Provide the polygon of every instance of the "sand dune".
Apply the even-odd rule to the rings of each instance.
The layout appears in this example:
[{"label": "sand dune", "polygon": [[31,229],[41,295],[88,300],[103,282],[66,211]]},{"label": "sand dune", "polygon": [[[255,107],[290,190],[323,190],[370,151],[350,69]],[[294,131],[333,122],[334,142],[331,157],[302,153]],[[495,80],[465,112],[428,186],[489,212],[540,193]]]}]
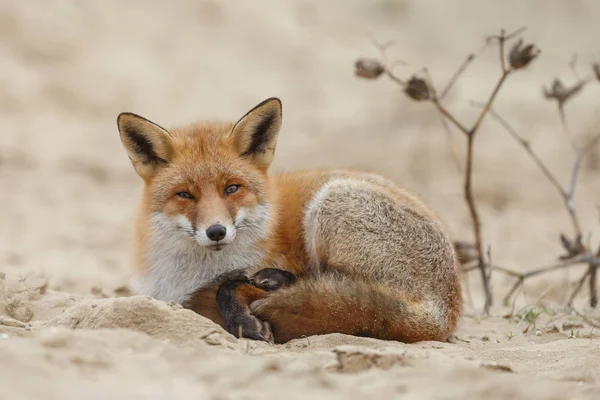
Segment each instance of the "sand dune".
[{"label": "sand dune", "polygon": [[[558,75],[569,85],[576,81],[567,63],[578,53],[577,71],[582,77],[597,60],[600,2],[540,2],[463,0],[459,2],[334,0],[329,2],[278,0],[253,2],[207,1],[54,2],[10,0],[0,8],[0,246],[0,399],[210,398],[215,399],[376,398],[600,399],[599,332],[588,323],[600,319],[599,311],[588,309],[586,287],[574,304],[587,321],[563,308],[568,291],[584,271],[580,267],[531,280],[509,308],[499,304],[512,280],[496,273],[493,283],[496,300],[491,317],[481,318],[482,298],[477,275],[467,276],[471,292],[464,317],[451,343],[426,342],[409,345],[334,334],[300,339],[278,346],[236,339],[208,320],[178,306],[140,296],[120,297],[117,289],[128,282],[130,271],[131,223],[141,186],[118,140],[115,117],[122,111],[137,112],[167,127],[200,119],[236,119],[265,97],[280,96],[284,107],[284,124],[273,169],[356,166],[378,171],[422,195],[439,213],[457,239],[470,240],[471,228],[462,196],[461,177],[454,166],[438,115],[430,105],[412,102],[391,82],[358,80],[352,75],[355,58],[379,56],[369,40],[369,32],[380,40],[397,39],[389,57],[410,63],[396,70],[404,78],[428,65],[436,83],[447,80],[468,52],[479,49],[486,34],[527,25],[525,38],[541,47],[542,55],[528,68],[511,77],[495,108],[513,122],[563,183],[568,181],[572,156],[554,104],[544,101],[540,89]],[[474,183],[481,214],[485,243],[491,247],[494,262],[521,271],[553,263],[561,253],[558,232],[571,233],[570,222],[559,197],[519,146],[491,121],[485,121],[478,139]],[[485,50],[445,101],[461,120],[472,121],[478,112],[468,102],[485,99],[499,74],[496,50]],[[600,149],[583,164],[575,201],[585,231],[596,246],[600,235],[598,216]],[[598,84],[592,83],[566,107],[571,129],[581,141],[598,129]],[[456,144],[462,150],[463,140],[457,133]]]}]

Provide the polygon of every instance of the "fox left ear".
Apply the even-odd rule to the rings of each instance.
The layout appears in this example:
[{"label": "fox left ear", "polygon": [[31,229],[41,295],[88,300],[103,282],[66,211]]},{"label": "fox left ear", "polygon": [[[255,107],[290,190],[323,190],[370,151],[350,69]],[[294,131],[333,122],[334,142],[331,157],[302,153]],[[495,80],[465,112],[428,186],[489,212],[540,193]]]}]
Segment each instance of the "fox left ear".
[{"label": "fox left ear", "polygon": [[236,123],[231,133],[236,143],[240,155],[246,157],[251,157],[254,163],[261,168],[267,169],[273,159],[275,150],[277,137],[282,123],[282,108],[281,101],[277,98],[269,98],[259,104],[251,110]]},{"label": "fox left ear", "polygon": [[117,122],[121,140],[136,171],[143,179],[150,179],[163,167],[169,163],[171,157],[172,151],[171,135],[163,128],[152,122],[138,115],[131,113],[121,113],[118,117]]}]

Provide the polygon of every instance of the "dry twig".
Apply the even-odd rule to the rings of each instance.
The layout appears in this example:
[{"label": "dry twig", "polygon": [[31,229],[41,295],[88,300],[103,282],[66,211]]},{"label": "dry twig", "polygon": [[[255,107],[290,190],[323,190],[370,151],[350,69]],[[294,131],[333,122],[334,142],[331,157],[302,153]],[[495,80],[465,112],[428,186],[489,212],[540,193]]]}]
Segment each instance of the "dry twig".
[{"label": "dry twig", "polygon": [[[568,185],[563,186],[532,148],[529,142],[520,135],[491,107],[508,77],[516,71],[525,67],[541,53],[533,44],[526,44],[520,39],[512,46],[506,57],[506,43],[520,35],[526,28],[522,28],[507,35],[503,29],[499,35],[488,36],[484,48],[490,44],[498,44],[501,73],[486,102],[477,104],[481,109],[473,124],[468,126],[457,119],[441,102],[455,85],[479,52],[468,55],[438,95],[427,68],[423,70],[425,77],[414,75],[407,79],[402,79],[394,73],[388,65],[386,50],[391,43],[383,45],[375,43],[380,52],[383,62],[361,59],[356,62],[356,75],[364,78],[373,79],[385,74],[394,82],[403,88],[405,95],[416,101],[430,101],[442,117],[444,127],[448,134],[449,142],[453,145],[448,122],[463,133],[466,138],[465,166],[464,171],[464,195],[469,211],[473,228],[474,244],[456,242],[455,247],[465,273],[476,269],[480,271],[485,295],[484,313],[488,314],[492,301],[490,283],[492,270],[501,272],[518,279],[507,294],[504,300],[507,304],[516,291],[521,288],[527,278],[575,265],[588,264],[588,269],[583,277],[579,280],[575,290],[571,295],[569,305],[582,287],[586,279],[590,279],[590,303],[594,308],[597,304],[596,285],[597,269],[600,264],[600,247],[595,254],[582,242],[583,233],[573,201],[580,169],[584,158],[595,145],[600,142],[600,134],[596,135],[587,143],[580,147],[574,139],[568,127],[564,107],[567,102],[582,91],[586,84],[595,79],[600,80],[600,64],[593,64],[592,74],[580,79],[576,69],[577,58],[573,57],[570,67],[578,82],[568,88],[557,78],[549,89],[544,88],[544,97],[557,102],[559,114],[564,131],[571,144],[575,155]],[[559,235],[566,254],[560,257],[559,263],[537,269],[524,273],[515,272],[484,260],[481,223],[473,191],[474,147],[474,140],[487,114],[491,114],[494,118],[525,150],[560,195],[573,225],[574,240],[563,234]],[[453,146],[452,150],[455,158],[457,153]]]},{"label": "dry twig", "polygon": [[[579,171],[584,158],[600,141],[600,134],[595,135],[582,147],[574,145],[576,156],[571,170],[569,183],[567,188],[563,187],[555,176],[532,148],[529,142],[522,137],[505,119],[492,109],[489,114],[520,144],[540,169],[559,194],[571,219],[575,236],[572,241],[563,234],[560,235],[561,242],[567,253],[559,258],[568,262],[560,264],[560,268],[582,263],[576,257],[581,255],[583,259],[588,260],[588,269],[579,281],[568,302],[569,307],[581,289],[586,279],[590,278],[590,305],[595,308],[597,304],[597,291],[596,287],[598,260],[600,256],[600,247],[595,257],[584,244],[582,238],[582,229],[573,203]],[[538,274],[529,275],[522,275],[506,296],[504,302],[508,303],[517,286],[523,284],[524,279]],[[541,273],[554,270],[556,268],[544,268],[536,270]]]},{"label": "dry twig", "polygon": [[464,195],[470,214],[475,242],[477,266],[480,271],[485,294],[484,314],[488,314],[493,301],[490,286],[491,271],[484,259],[483,244],[480,219],[473,191],[474,147],[474,142],[476,135],[506,79],[515,71],[528,65],[539,53],[535,46],[530,44],[523,46],[521,39],[511,48],[508,59],[508,66],[505,57],[505,48],[506,42],[522,33],[524,27],[508,35],[502,30],[499,35],[489,36],[485,44],[494,43],[498,44],[501,69],[501,74],[488,99],[482,108],[473,124],[469,127],[459,121],[441,102],[467,68],[475,58],[475,54],[470,54],[453,75],[439,96],[438,95],[427,70],[425,68],[426,79],[414,75],[405,81],[394,74],[387,66],[387,57],[385,57],[385,47],[378,46],[382,54],[383,63],[376,64],[370,68],[365,68],[366,60],[357,60],[355,72],[360,77],[372,79],[384,73],[393,81],[403,87],[405,94],[415,101],[430,101],[441,114],[446,119],[466,136],[467,140],[465,157],[464,188]]}]

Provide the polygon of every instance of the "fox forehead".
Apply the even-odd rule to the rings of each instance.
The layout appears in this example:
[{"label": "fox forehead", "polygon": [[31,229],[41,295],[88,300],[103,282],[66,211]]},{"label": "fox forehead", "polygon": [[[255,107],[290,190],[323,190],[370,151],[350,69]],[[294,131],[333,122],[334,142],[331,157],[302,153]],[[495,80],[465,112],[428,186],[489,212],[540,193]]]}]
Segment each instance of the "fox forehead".
[{"label": "fox forehead", "polygon": [[174,187],[180,186],[187,187],[201,192],[213,189],[226,184],[242,184],[256,194],[262,197],[265,191],[265,173],[257,168],[251,161],[240,155],[230,135],[233,124],[229,123],[198,123],[186,126],[173,128],[169,131],[173,148],[173,157],[169,165],[158,174],[150,185],[155,193],[160,192],[167,196]]},{"label": "fox forehead", "polygon": [[169,130],[172,138],[172,144],[175,156],[193,158],[207,159],[216,156],[235,151],[233,139],[230,135],[234,125],[232,123],[214,122],[199,122],[190,125],[175,127]]}]

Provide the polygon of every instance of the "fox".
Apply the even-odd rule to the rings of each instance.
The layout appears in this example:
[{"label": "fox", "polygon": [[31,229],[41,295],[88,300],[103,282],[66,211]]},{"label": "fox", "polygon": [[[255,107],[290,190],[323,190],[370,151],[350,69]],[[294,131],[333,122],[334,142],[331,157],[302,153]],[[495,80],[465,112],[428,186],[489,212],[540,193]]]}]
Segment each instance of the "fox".
[{"label": "fox", "polygon": [[199,122],[167,129],[139,115],[127,112],[118,115],[117,124],[121,141],[135,171],[144,182],[134,229],[134,277],[132,285],[134,291],[164,301],[173,301],[219,324],[229,332],[244,338],[282,343],[305,336],[337,333],[410,343],[421,341],[446,341],[455,330],[463,311],[460,265],[447,229],[432,209],[416,195],[385,177],[368,171],[349,169],[315,169],[269,173],[282,123],[282,102],[274,97],[261,102],[235,122]]}]

